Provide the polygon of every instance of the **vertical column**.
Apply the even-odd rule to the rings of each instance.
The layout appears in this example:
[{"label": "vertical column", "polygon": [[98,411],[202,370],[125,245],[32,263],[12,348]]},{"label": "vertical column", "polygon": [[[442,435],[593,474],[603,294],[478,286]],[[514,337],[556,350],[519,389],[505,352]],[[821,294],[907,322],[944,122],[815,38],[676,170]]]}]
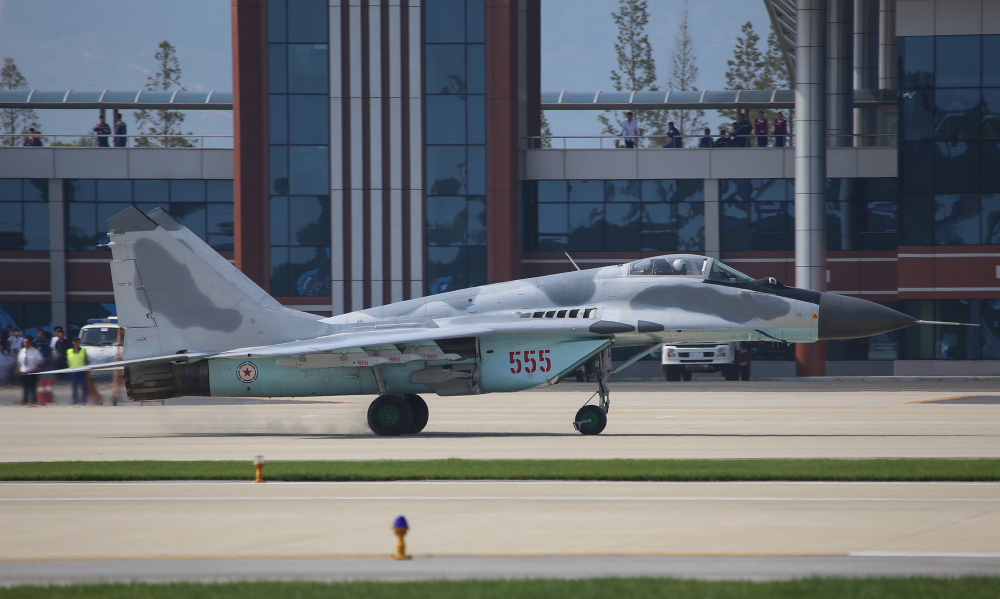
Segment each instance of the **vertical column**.
[{"label": "vertical column", "polygon": [[519,111],[519,27],[518,0],[486,0],[486,59],[487,69],[486,90],[487,236],[487,283],[500,282],[517,278],[519,261],[518,151]]},{"label": "vertical column", "polygon": [[350,140],[348,102],[347,96],[349,68],[344,64],[348,54],[342,50],[346,40],[343,33],[347,26],[345,15],[346,9],[339,0],[331,0],[328,11],[329,21],[328,37],[329,44],[330,146],[330,209],[331,253],[330,258],[331,276],[331,311],[335,315],[347,312],[348,281],[350,246],[349,212],[344,198],[349,198],[349,168],[345,164],[349,157]]},{"label": "vertical column", "polygon": [[424,156],[424,110],[423,106],[424,88],[423,68],[424,56],[424,43],[421,0],[409,0],[409,6],[404,6],[404,21],[401,25],[401,32],[405,37],[401,45],[404,52],[404,64],[402,70],[404,96],[403,113],[403,135],[404,245],[407,249],[408,263],[404,263],[404,292],[408,293],[407,299],[425,295],[424,275],[425,253]]},{"label": "vertical column", "polygon": [[[796,283],[798,287],[819,291],[825,290],[826,284],[825,236],[826,132],[826,65],[825,52],[827,19],[825,0],[797,0],[795,99],[796,103],[795,212]],[[801,376],[825,375],[825,344],[797,344],[796,351],[797,373]]]},{"label": "vertical column", "polygon": [[[878,89],[878,0],[855,0],[854,21],[854,66],[853,89]],[[877,132],[877,108],[854,108],[854,131],[857,146],[874,146],[875,138],[870,135]]]},{"label": "vertical column", "polygon": [[67,323],[67,296],[66,273],[65,230],[65,215],[62,179],[48,179],[49,214],[49,235],[50,243],[49,250],[51,314],[53,324],[66,327]]},{"label": "vertical column", "polygon": [[896,0],[880,0],[879,14],[878,71],[878,84],[880,89],[897,89],[897,68],[896,7]]},{"label": "vertical column", "polygon": [[851,135],[853,130],[852,116],[853,96],[853,79],[852,75],[853,63],[853,0],[828,0],[827,67],[828,83],[827,98],[828,106],[827,133],[832,137],[830,146],[847,147],[852,145]]},{"label": "vertical column", "polygon": [[267,291],[269,287],[268,198],[268,145],[266,0],[231,0],[233,57],[234,183],[234,236],[235,264],[252,280]]},{"label": "vertical column", "polygon": [[721,251],[721,234],[719,179],[704,179],[705,249],[705,255],[719,260]]}]

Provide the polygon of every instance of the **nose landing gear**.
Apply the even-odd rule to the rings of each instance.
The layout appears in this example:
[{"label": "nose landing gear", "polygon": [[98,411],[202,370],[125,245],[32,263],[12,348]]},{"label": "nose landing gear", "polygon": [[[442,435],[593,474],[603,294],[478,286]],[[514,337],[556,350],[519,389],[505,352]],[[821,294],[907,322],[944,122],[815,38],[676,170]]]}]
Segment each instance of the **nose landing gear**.
[{"label": "nose landing gear", "polygon": [[[608,385],[608,379],[611,373],[611,357],[610,348],[606,348],[598,354],[598,362],[597,375],[598,391],[594,393],[580,409],[577,413],[573,424],[577,431],[585,435],[596,435],[601,433],[607,425],[607,414],[610,408],[610,391]],[[598,405],[590,405],[595,396],[599,396]]]}]

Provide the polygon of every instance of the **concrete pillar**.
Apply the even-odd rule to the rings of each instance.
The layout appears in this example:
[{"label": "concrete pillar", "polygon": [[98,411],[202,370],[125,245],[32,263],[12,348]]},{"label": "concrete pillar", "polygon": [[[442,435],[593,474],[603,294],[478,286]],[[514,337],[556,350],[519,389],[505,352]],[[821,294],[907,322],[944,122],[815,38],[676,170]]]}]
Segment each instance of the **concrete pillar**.
[{"label": "concrete pillar", "polygon": [[827,98],[828,106],[827,131],[830,138],[829,142],[831,146],[848,147],[852,146],[853,120],[853,23],[854,11],[853,0],[829,0],[827,16],[827,73],[828,81]]},{"label": "concrete pillar", "polygon": [[49,210],[49,235],[50,291],[51,313],[53,326],[62,326],[68,335],[67,310],[66,262],[65,241],[65,211],[64,206],[63,183],[62,179],[48,179]]},{"label": "concrete pillar", "polygon": [[896,0],[880,0],[879,17],[879,56],[878,60],[879,68],[879,89],[897,89],[897,72],[898,66],[896,28]]},{"label": "concrete pillar", "polygon": [[[855,0],[854,13],[854,70],[853,85],[854,89],[878,89],[878,34],[879,0]],[[856,146],[868,146],[875,145],[875,137],[871,135],[877,132],[877,108],[854,108],[854,132]]]},{"label": "concrete pillar", "polygon": [[[826,283],[825,199],[826,191],[826,57],[827,3],[823,0],[797,0],[795,105],[796,109],[795,184],[795,210],[796,286],[817,291],[825,291]],[[797,373],[801,376],[825,375],[825,346],[818,344],[799,344],[796,349]]]}]

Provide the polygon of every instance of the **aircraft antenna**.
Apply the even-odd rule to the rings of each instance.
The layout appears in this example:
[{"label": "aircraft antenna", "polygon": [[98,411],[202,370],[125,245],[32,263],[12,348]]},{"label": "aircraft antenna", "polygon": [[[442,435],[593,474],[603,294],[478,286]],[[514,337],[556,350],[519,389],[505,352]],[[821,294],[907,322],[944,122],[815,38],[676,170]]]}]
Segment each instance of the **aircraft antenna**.
[{"label": "aircraft antenna", "polygon": [[936,321],[922,320],[918,320],[912,324],[929,325],[960,326],[981,326],[980,324],[970,323],[950,322]]},{"label": "aircraft antenna", "polygon": [[569,260],[576,269],[577,271],[581,270],[580,268],[570,255],[568,252],[564,252],[564,253]]}]

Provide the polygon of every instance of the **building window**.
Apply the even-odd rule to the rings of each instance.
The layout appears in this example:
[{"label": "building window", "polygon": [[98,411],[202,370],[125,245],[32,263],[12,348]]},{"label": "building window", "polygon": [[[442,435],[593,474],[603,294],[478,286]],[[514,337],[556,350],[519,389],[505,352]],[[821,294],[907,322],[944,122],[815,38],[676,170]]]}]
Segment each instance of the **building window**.
[{"label": "building window", "polygon": [[9,251],[25,250],[32,251],[49,251],[49,214],[48,179],[0,179],[0,250]]}]

